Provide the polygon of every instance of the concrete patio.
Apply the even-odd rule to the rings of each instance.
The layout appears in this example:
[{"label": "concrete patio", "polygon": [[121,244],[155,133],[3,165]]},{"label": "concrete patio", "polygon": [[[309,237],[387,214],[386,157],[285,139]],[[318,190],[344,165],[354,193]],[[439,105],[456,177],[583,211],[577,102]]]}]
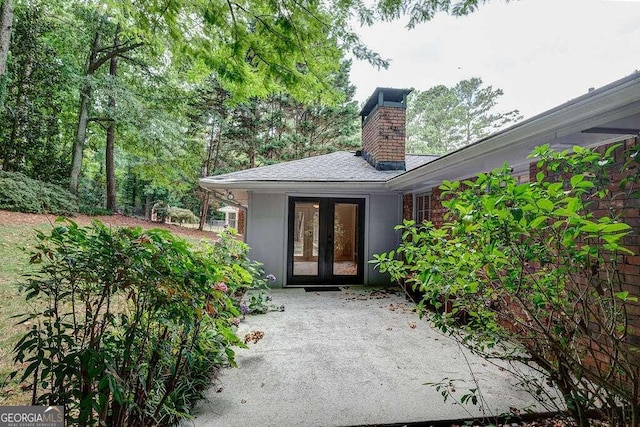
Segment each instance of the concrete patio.
[{"label": "concrete patio", "polygon": [[366,288],[353,287],[337,292],[306,292],[302,289],[270,290],[274,305],[285,305],[285,311],[249,316],[241,323],[238,333],[241,337],[253,331],[263,331],[264,338],[249,348],[237,350],[238,369],[225,369],[196,409],[195,420],[184,425],[207,426],[345,426],[424,422],[484,416],[478,407],[457,405],[450,397],[445,403],[440,393],[427,383],[439,383],[446,378],[455,379],[457,399],[474,387],[470,370],[474,372],[485,400],[484,414],[488,417],[508,412],[511,406],[521,409],[533,405],[531,396],[517,389],[510,374],[462,350],[456,342],[434,330],[411,309],[412,305],[400,294],[373,291]]}]

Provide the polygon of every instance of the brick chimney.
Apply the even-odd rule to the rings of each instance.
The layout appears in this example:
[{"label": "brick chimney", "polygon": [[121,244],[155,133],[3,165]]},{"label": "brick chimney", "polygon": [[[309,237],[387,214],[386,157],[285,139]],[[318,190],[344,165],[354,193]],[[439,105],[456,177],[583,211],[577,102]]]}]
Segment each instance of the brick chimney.
[{"label": "brick chimney", "polygon": [[406,111],[406,99],[411,90],[387,88],[377,88],[365,104],[360,113],[362,120],[362,156],[374,167],[378,170],[405,170]]}]

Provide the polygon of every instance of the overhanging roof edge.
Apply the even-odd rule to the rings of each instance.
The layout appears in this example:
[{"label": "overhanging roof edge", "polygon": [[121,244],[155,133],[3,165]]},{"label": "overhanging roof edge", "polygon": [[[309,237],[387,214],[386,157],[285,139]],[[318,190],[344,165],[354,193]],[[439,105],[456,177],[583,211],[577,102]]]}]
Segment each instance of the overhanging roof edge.
[{"label": "overhanging roof edge", "polygon": [[254,190],[263,190],[268,189],[289,191],[287,190],[318,188],[325,188],[330,184],[332,189],[341,190],[363,190],[390,191],[384,187],[386,180],[374,181],[295,181],[240,180],[222,180],[218,181],[205,178],[200,178],[199,183],[200,187],[208,190],[221,189],[240,189],[249,191]]}]

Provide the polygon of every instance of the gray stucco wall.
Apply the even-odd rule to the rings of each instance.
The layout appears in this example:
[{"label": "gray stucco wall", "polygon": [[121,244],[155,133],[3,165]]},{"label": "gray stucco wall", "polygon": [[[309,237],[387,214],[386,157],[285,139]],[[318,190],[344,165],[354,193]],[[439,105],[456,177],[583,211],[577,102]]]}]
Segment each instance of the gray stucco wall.
[{"label": "gray stucco wall", "polygon": [[[246,238],[248,244],[251,248],[250,258],[264,264],[265,274],[274,274],[278,280],[270,286],[281,287],[286,279],[286,260],[287,206],[288,195],[283,193],[258,193],[254,192],[249,194],[249,205]],[[344,194],[343,197],[366,197],[365,242],[366,261],[372,259],[373,254],[388,251],[395,248],[399,242],[399,235],[394,229],[395,225],[401,223],[401,196],[393,193],[382,194]],[[366,284],[375,285],[382,285],[390,283],[388,276],[380,274],[371,264],[365,263],[365,278]],[[318,197],[339,197],[342,195],[334,194],[324,194],[317,194]],[[314,193],[305,193],[304,196],[314,196]]]},{"label": "gray stucco wall", "polygon": [[[367,252],[368,260],[373,259],[373,255],[378,253],[385,252],[396,248],[400,242],[399,233],[393,228],[402,222],[402,202],[401,195],[390,193],[388,194],[372,194],[369,198],[368,220],[367,227],[368,242],[365,240],[365,247]],[[388,285],[390,280],[387,274],[383,275],[376,270],[372,264],[368,264],[368,284],[375,285]]]},{"label": "gray stucco wall", "polygon": [[246,238],[247,243],[251,248],[249,256],[252,260],[258,261],[264,264],[265,274],[273,274],[278,279],[271,286],[282,287],[286,275],[284,269],[285,265],[286,213],[286,198],[284,193],[249,193],[249,203]]}]

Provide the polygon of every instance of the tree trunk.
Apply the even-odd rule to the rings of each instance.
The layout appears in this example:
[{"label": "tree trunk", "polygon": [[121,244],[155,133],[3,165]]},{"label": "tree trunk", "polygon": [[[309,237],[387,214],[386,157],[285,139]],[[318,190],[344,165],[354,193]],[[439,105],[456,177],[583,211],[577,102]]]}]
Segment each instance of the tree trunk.
[{"label": "tree trunk", "polygon": [[127,172],[131,175],[133,184],[132,185],[131,196],[131,200],[130,205],[133,207],[134,213],[138,211],[137,198],[137,188],[138,184],[136,176],[131,170],[131,168],[129,168],[129,172]]},{"label": "tree trunk", "polygon": [[[117,209],[116,198],[115,172],[114,161],[115,131],[114,123],[110,123],[107,129],[105,155],[106,181],[106,208],[115,213]],[[115,107],[115,102],[110,99],[109,104],[110,107]]]},{"label": "tree trunk", "polygon": [[[109,123],[107,130],[105,156],[106,182],[107,203],[106,208],[114,213],[117,209],[116,198],[115,167],[114,160],[115,134],[115,124],[113,118]],[[112,85],[115,86],[118,64],[118,55],[113,55],[110,60],[110,66],[109,73],[112,79]],[[112,91],[109,97],[108,105],[111,112],[115,111],[116,103],[115,92],[115,87],[112,87]],[[114,42],[114,46],[119,46],[119,37],[120,25],[118,24],[115,31]]]},{"label": "tree trunk", "polygon": [[151,205],[152,199],[150,194],[148,194],[146,195],[145,206],[145,219],[150,220],[151,218],[152,207]]},{"label": "tree trunk", "polygon": [[201,203],[200,218],[198,230],[203,230],[206,223],[206,220],[209,208],[210,198],[210,191],[202,189]]},{"label": "tree trunk", "polygon": [[6,74],[6,69],[7,59],[12,31],[13,11],[13,0],[0,0],[0,110],[3,110],[6,90],[6,83],[7,79]]},{"label": "tree trunk", "polygon": [[[143,45],[142,43],[118,44],[108,49],[101,49],[100,44],[100,38],[102,29],[105,19],[103,18],[95,34],[85,75],[86,79],[81,93],[80,108],[78,118],[78,125],[74,142],[73,152],[72,167],[70,177],[70,191],[77,195],[79,180],[82,168],[83,151],[89,120],[89,108],[91,100],[92,88],[89,78],[104,64],[114,58]],[[115,39],[119,42],[118,37],[120,26],[116,26],[116,34]]]},{"label": "tree trunk", "polygon": [[[208,176],[217,169],[221,146],[221,139],[222,127],[221,125],[216,128],[215,120],[213,120],[211,126],[211,132],[209,142],[207,146],[207,158],[204,163],[202,176],[204,177]],[[199,230],[203,230],[208,212],[210,200],[210,191],[202,189],[201,204],[199,227]],[[215,147],[215,155],[214,152],[214,141],[216,142]]]},{"label": "tree trunk", "polygon": [[77,195],[80,176],[82,168],[83,155],[83,151],[89,120],[89,108],[91,103],[92,91],[92,87],[88,78],[95,72],[93,65],[97,57],[100,44],[100,27],[95,34],[88,62],[85,82],[80,94],[80,105],[78,117],[78,123],[73,147],[70,180],[70,192]]},{"label": "tree trunk", "polygon": [[18,171],[23,169],[25,163],[27,144],[25,133],[26,118],[28,117],[27,104],[27,94],[33,69],[33,59],[30,51],[26,56],[24,65],[22,68],[18,88],[18,92],[14,115],[8,146],[7,153],[4,159],[2,170],[14,170]]},{"label": "tree trunk", "polygon": [[0,80],[2,79],[6,71],[7,56],[9,50],[12,31],[13,11],[13,0],[0,0]]},{"label": "tree trunk", "polygon": [[80,106],[78,118],[78,123],[73,147],[70,180],[70,185],[69,189],[71,193],[76,194],[78,193],[79,180],[82,168],[84,142],[85,142],[89,118],[89,108],[91,100],[92,89],[91,84],[87,82],[80,92]]}]

